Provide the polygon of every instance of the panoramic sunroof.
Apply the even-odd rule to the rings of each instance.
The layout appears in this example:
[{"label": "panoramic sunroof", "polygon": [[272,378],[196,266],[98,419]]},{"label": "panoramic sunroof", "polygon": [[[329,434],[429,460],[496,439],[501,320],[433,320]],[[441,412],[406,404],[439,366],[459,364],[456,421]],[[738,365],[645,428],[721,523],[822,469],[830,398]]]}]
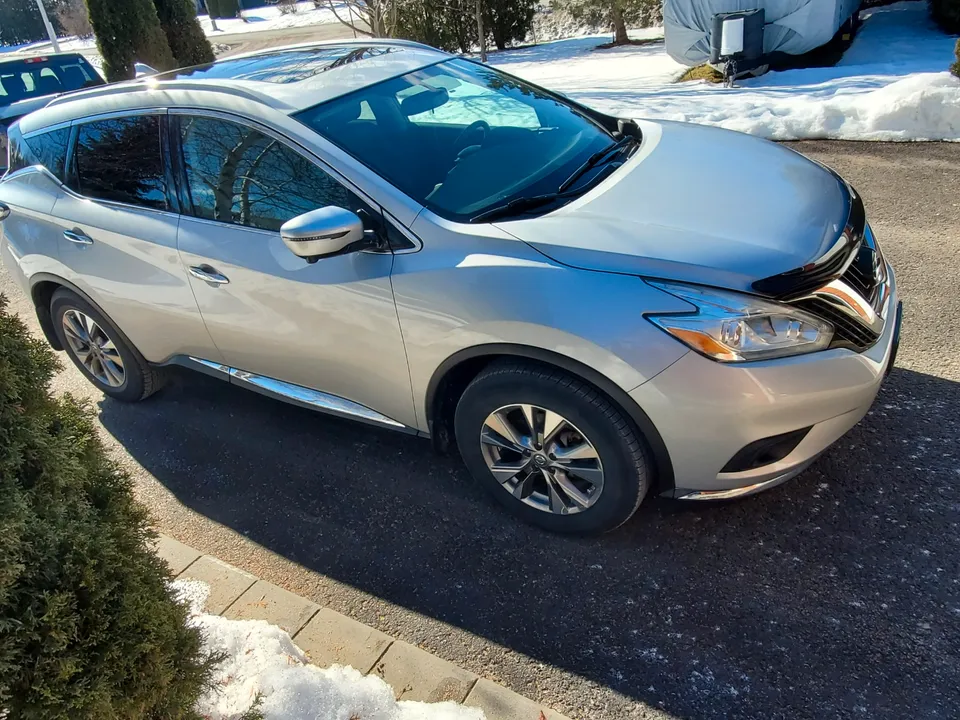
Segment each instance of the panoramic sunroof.
[{"label": "panoramic sunroof", "polygon": [[232,59],[228,58],[211,64],[176,71],[156,76],[160,80],[187,79],[235,79],[283,84],[302,81],[327,71],[347,64],[397,51],[395,47],[330,46],[321,48],[295,49],[265,53],[250,57]]}]

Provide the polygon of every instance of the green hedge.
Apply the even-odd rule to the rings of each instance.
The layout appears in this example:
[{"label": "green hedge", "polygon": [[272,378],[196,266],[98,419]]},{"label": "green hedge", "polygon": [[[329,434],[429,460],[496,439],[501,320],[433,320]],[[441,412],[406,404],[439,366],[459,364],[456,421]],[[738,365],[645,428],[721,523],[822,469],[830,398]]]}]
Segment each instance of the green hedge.
[{"label": "green hedge", "polygon": [[113,82],[135,77],[135,61],[143,62],[159,70],[168,70],[175,67],[176,63],[158,19],[157,12],[151,0],[86,0],[91,25],[97,40],[97,46],[104,60],[103,69],[108,81]]},{"label": "green hedge", "polygon": [[214,54],[211,46],[205,35],[197,17],[195,0],[153,0],[160,24],[166,36],[170,48],[178,66],[187,67],[214,62]]},{"label": "green hedge", "polygon": [[942,29],[949,33],[960,33],[960,0],[928,0],[933,18]]},{"label": "green hedge", "polygon": [[53,398],[48,385],[59,363],[45,343],[31,338],[21,320],[5,312],[6,300],[0,295],[0,716],[8,720],[200,720],[192,707],[207,685],[216,659],[203,655],[200,632],[185,625],[188,611],[169,596],[167,568],[146,545],[151,538],[144,510],[133,501],[131,481],[107,456],[97,434],[89,408],[69,396]]}]

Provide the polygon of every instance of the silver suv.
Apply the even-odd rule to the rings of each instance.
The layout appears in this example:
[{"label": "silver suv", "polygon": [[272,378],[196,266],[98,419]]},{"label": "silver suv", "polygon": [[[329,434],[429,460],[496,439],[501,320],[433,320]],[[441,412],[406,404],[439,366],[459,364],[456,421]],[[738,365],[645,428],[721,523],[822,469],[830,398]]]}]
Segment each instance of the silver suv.
[{"label": "silver suv", "polygon": [[[166,366],[183,365],[291,403],[433,439],[440,449],[456,444],[471,474],[514,514],[552,530],[584,533],[611,530],[630,518],[648,491],[685,499],[732,498],[769,488],[796,475],[865,415],[896,352],[900,311],[893,271],[883,258],[855,192],[832,172],[783,147],[731,132],[685,124],[615,119],[486,66],[400,40],[283,48],[58,99],[11,128],[10,170],[0,185],[4,262],[33,301],[46,336],[107,396],[140,401],[162,387]],[[721,190],[743,201],[702,203]]]}]

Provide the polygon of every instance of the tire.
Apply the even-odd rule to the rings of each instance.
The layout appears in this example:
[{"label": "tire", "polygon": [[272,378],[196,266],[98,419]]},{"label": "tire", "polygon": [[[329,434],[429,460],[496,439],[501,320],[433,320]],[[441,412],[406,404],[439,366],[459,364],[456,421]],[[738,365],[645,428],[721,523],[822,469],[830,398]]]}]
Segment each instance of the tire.
[{"label": "tire", "polygon": [[[577,534],[598,534],[618,528],[634,514],[651,485],[653,466],[646,443],[623,412],[592,385],[559,369],[529,361],[499,360],[488,366],[469,384],[459,400],[455,416],[455,434],[462,458],[474,479],[515,516],[553,532]],[[558,424],[554,440],[537,449],[525,405],[551,412],[549,423]],[[489,421],[515,438],[528,428],[521,444],[529,453],[524,456],[500,442],[505,436],[491,431]],[[586,448],[591,460],[576,460],[563,466],[555,465],[553,453]],[[502,484],[491,469],[491,457],[496,468],[527,463],[526,470]],[[556,476],[558,470],[566,488],[574,481],[580,500],[573,501],[574,495],[555,490],[560,483],[545,481],[539,474]],[[585,465],[593,478],[599,468],[602,484],[599,488],[577,476]],[[545,413],[534,409],[534,423],[544,426]],[[559,513],[552,503],[560,497],[571,502],[558,502]],[[544,454],[537,462],[551,465],[536,467],[531,461]],[[481,443],[481,432],[487,440]],[[504,428],[504,418],[510,427]]]},{"label": "tire", "polygon": [[[115,325],[96,308],[75,293],[64,288],[55,291],[51,299],[51,315],[55,331],[62,347],[73,363],[88,380],[106,395],[123,402],[135,402],[145,399],[163,387],[166,378],[163,371],[152,367],[118,330]],[[102,372],[100,378],[81,359],[76,348],[78,341],[76,332],[66,330],[64,316],[72,328],[76,328],[78,319],[86,318],[95,323],[98,330],[91,334],[98,346],[102,344],[108,350],[100,350],[101,360],[94,366]],[[117,368],[122,372],[122,377],[117,375]],[[103,342],[104,337],[111,346]]]}]

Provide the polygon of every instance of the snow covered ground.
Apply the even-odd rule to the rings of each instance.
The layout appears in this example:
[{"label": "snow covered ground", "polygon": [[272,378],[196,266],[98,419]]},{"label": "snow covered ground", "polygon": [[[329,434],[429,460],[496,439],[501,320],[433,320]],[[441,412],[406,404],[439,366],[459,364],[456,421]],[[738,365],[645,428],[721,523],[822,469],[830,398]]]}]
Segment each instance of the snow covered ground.
[{"label": "snow covered ground", "polygon": [[[740,88],[729,89],[703,82],[673,83],[685,68],[666,56],[662,43],[595,51],[594,46],[609,39],[608,35],[564,40],[490,56],[491,65],[564,93],[580,102],[621,116],[670,119],[716,125],[773,139],[932,140],[960,140],[960,81],[945,70],[953,60],[956,38],[943,34],[932,24],[926,2],[901,2],[866,12],[863,26],[838,66],[773,72],[759,78],[739,81]],[[635,38],[656,37],[656,29],[630,33]]]},{"label": "snow covered ground", "polygon": [[201,582],[180,580],[172,584],[175,594],[191,606],[192,622],[204,632],[206,650],[226,652],[228,658],[218,668],[213,684],[215,688],[202,697],[197,709],[203,717],[213,720],[231,720],[249,709],[259,694],[262,701],[261,710],[266,720],[346,720],[353,718],[368,720],[486,720],[483,711],[449,702],[433,704],[395,700],[393,690],[379,677],[362,675],[354,668],[338,666],[322,669],[310,664],[285,631],[264,621],[232,620],[200,612],[208,590]]},{"label": "snow covered ground", "polygon": [[[277,6],[250,9],[242,12],[243,19],[218,19],[216,23],[221,34],[229,34],[255,32],[337,22],[336,17],[329,7],[317,8],[312,2],[300,2],[296,4],[297,12],[283,14]],[[207,35],[214,39],[218,33],[213,31],[212,24],[208,16],[204,15],[199,18],[202,26]],[[345,20],[350,19],[346,6],[336,1],[334,5],[338,14]]]}]

